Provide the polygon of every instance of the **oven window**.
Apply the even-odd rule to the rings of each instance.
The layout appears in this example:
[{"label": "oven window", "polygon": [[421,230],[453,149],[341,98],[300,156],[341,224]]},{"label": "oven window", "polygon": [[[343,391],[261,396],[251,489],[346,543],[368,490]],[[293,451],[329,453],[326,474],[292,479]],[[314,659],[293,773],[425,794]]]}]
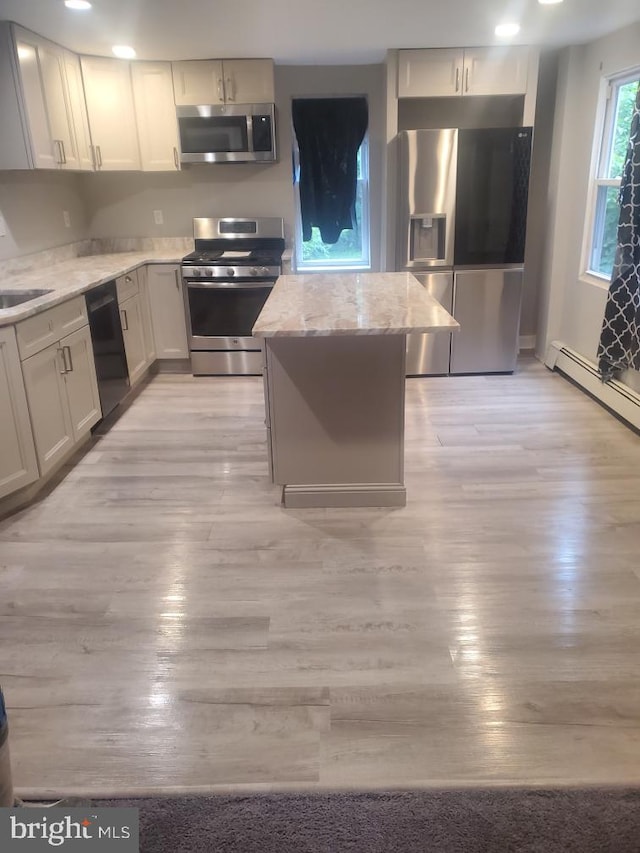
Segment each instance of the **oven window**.
[{"label": "oven window", "polygon": [[191,325],[193,336],[210,337],[244,337],[251,336],[251,330],[272,288],[272,284],[262,287],[231,287],[227,288],[189,287],[188,294]]},{"label": "oven window", "polygon": [[228,152],[247,152],[248,148],[247,124],[245,116],[203,117],[182,117],[178,120],[182,153],[190,154]]}]

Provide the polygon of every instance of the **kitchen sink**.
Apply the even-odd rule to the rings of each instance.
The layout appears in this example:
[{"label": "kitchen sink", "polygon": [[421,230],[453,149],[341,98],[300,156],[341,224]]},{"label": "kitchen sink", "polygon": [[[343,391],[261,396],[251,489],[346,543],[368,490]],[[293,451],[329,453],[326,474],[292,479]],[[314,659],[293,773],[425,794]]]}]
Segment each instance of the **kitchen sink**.
[{"label": "kitchen sink", "polygon": [[0,310],[14,307],[52,292],[52,289],[32,289],[28,290],[0,290]]}]

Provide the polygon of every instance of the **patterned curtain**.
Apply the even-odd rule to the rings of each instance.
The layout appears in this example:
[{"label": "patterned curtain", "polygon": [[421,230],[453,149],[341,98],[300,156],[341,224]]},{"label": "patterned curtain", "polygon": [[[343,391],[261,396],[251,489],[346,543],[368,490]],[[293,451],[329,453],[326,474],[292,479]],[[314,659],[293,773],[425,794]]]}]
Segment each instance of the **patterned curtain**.
[{"label": "patterned curtain", "polygon": [[608,381],[630,367],[640,371],[640,90],[639,86],[631,128],[630,137],[620,189],[620,215],[617,234],[617,250],[597,355],[600,374],[604,382]]}]

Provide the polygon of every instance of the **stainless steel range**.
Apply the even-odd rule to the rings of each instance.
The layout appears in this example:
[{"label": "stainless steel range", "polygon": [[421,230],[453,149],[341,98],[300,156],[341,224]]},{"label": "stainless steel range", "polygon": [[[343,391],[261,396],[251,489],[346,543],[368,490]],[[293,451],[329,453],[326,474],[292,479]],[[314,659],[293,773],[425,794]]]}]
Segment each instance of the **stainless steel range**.
[{"label": "stainless steel range", "polygon": [[182,259],[182,273],[192,371],[194,375],[262,374],[262,360],[260,342],[251,335],[252,328],[282,269],[281,262],[284,245],[283,219],[279,218],[195,218],[194,223],[195,251]]}]

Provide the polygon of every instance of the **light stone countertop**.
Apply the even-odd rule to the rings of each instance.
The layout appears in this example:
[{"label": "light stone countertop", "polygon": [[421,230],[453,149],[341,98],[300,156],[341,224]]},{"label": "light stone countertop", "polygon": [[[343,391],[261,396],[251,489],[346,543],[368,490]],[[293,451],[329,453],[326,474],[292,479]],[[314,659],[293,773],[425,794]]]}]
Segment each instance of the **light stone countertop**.
[{"label": "light stone countertop", "polygon": [[3,275],[0,279],[0,291],[9,291],[36,289],[51,289],[53,292],[8,309],[0,309],[0,327],[13,324],[83,293],[98,285],[112,280],[144,264],[155,263],[180,263],[184,253],[178,255],[175,249],[163,249],[90,255],[77,257],[40,268],[10,275]]},{"label": "light stone countertop", "polygon": [[407,272],[363,273],[335,273],[280,276],[252,330],[255,337],[296,336],[377,335],[455,331],[460,326],[436,300],[432,298],[412,274]]}]

